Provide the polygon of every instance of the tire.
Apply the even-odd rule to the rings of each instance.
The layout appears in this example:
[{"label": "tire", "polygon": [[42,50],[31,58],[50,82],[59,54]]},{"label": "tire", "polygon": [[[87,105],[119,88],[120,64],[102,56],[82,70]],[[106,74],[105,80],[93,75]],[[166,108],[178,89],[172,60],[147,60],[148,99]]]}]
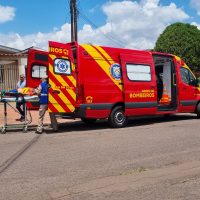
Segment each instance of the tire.
[{"label": "tire", "polygon": [[88,125],[91,125],[95,123],[97,119],[89,118],[81,118],[82,122],[83,122]]},{"label": "tire", "polygon": [[197,118],[200,119],[200,103],[198,103],[197,108],[197,112],[196,110],[197,116]]},{"label": "tire", "polygon": [[122,106],[116,106],[111,112],[111,113],[108,119],[109,125],[114,128],[121,128],[127,125],[127,117],[126,117]]},{"label": "tire", "polygon": [[163,114],[164,118],[168,119],[169,118],[173,115],[171,114],[164,114],[164,116]]}]

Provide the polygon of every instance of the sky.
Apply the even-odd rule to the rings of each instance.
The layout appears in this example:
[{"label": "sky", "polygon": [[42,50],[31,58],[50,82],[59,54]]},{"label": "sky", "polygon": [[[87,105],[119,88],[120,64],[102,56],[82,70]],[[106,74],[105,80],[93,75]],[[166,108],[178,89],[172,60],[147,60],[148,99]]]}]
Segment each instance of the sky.
[{"label": "sky", "polygon": [[[139,49],[150,49],[154,47],[157,39],[168,25],[178,22],[188,23],[197,26],[200,30],[200,0],[77,0],[78,14],[78,43],[88,43],[98,45]],[[70,42],[71,38],[70,17],[69,0],[0,0],[0,45],[2,45],[22,50],[33,46],[48,50],[48,41],[55,41],[65,43]]]}]

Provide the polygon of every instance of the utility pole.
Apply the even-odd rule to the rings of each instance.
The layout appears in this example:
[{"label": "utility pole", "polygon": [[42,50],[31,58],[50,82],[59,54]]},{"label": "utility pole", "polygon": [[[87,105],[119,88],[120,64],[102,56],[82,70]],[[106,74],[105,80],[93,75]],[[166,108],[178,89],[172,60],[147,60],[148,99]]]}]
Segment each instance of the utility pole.
[{"label": "utility pole", "polygon": [[78,38],[77,37],[77,11],[76,0],[70,0],[70,6],[71,22],[71,42],[77,42]]}]

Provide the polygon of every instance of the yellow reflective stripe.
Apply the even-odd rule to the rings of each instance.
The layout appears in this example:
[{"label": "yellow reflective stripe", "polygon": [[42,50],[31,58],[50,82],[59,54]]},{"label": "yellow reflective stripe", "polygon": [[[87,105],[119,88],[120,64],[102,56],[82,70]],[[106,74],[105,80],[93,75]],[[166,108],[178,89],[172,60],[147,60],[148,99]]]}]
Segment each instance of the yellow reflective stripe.
[{"label": "yellow reflective stripe", "polygon": [[95,48],[97,48],[103,55],[111,64],[115,64],[114,63],[113,59],[109,56],[105,50],[99,46],[95,46]]},{"label": "yellow reflective stripe", "polygon": [[[74,77],[72,76],[68,76],[66,77],[70,80],[74,87],[76,87],[76,81]],[[72,67],[71,65],[72,71],[75,71],[75,67],[74,63],[71,62]],[[70,59],[67,57],[62,57],[62,58],[66,59]]]},{"label": "yellow reflective stripe", "polygon": [[[57,79],[58,82],[64,82],[65,86],[66,86],[70,87],[62,77],[61,75],[56,75],[55,74],[53,70],[53,67],[50,63],[49,66],[49,71],[52,72],[50,73],[54,75],[55,79]],[[67,89],[67,91],[74,100],[75,102],[76,100],[76,95],[74,91],[70,89]],[[56,77],[58,76],[58,78]],[[51,83],[50,84],[51,86]]]},{"label": "yellow reflective stripe", "polygon": [[52,111],[48,106],[48,112],[52,112]]},{"label": "yellow reflective stripe", "polygon": [[[65,95],[61,92],[57,95],[61,98],[59,99],[62,99],[63,104],[64,104],[68,107],[71,112],[72,112],[76,109],[75,108]],[[59,101],[58,103],[53,97],[52,95],[52,99],[48,100],[53,104],[54,104],[52,100],[55,100],[56,103],[59,104],[61,103]],[[52,82],[51,80],[50,85],[53,86],[54,89],[55,87],[56,86],[54,82]]]},{"label": "yellow reflective stripe", "polygon": [[117,87],[122,91],[122,85],[119,85],[120,82],[121,84],[121,80],[116,80],[111,76],[110,71],[110,65],[108,63],[96,49],[90,45],[80,45],[94,58],[101,58],[99,59],[95,59],[97,60],[93,59],[98,63],[98,64],[110,78]]},{"label": "yellow reflective stripe", "polygon": [[53,61],[56,57],[56,56],[52,54],[49,54],[50,57]]},{"label": "yellow reflective stripe", "polygon": [[[52,103],[55,108],[57,108],[55,109],[59,111],[57,112],[66,112],[60,105],[54,98],[50,93],[49,95],[49,102]],[[53,103],[51,102],[56,102],[58,103]]]}]

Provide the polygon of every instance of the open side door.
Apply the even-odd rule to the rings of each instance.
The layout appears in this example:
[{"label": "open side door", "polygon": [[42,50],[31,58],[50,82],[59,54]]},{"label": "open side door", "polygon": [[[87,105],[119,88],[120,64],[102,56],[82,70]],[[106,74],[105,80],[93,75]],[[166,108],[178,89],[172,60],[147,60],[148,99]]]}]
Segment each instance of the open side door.
[{"label": "open side door", "polygon": [[142,115],[149,115],[157,113],[157,93],[155,73],[154,65],[153,61],[152,56],[149,52],[137,52],[129,54],[124,54],[120,55],[122,64],[122,70],[124,86],[124,91],[125,111],[127,116]]},{"label": "open side door", "polygon": [[[47,75],[48,69],[48,52],[32,48],[28,50],[28,59],[26,71],[26,85],[27,87],[36,88],[41,82],[41,77],[44,77],[42,76]],[[28,102],[27,105],[29,108],[30,109],[38,109],[39,107],[39,103],[37,102]]]},{"label": "open side door", "polygon": [[69,114],[75,111],[76,99],[76,79],[75,66],[71,48],[71,44],[65,44],[54,42],[49,42],[49,70],[48,72],[50,88],[49,91],[49,99],[48,108],[49,112],[60,113],[69,113]]}]

